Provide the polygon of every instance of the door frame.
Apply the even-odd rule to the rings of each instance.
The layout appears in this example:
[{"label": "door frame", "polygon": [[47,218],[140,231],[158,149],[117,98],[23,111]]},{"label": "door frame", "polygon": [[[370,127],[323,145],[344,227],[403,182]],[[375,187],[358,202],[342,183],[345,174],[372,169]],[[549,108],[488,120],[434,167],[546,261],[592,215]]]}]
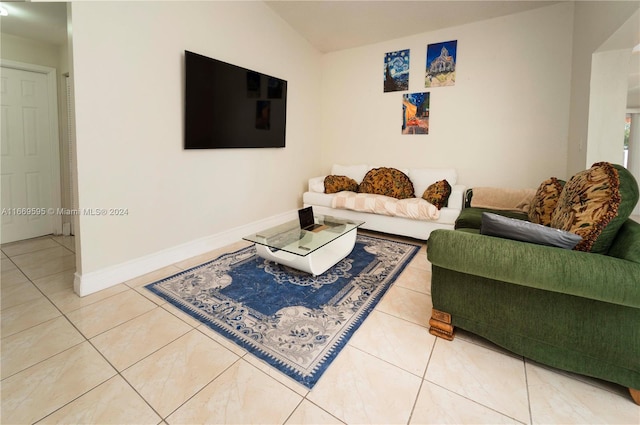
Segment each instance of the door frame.
[{"label": "door frame", "polygon": [[[51,153],[51,185],[52,207],[56,212],[60,211],[62,205],[61,198],[61,169],[60,146],[58,103],[57,76],[56,68],[4,59],[0,59],[0,67],[32,72],[43,74],[46,78],[47,89],[49,94],[48,99],[48,108],[50,116],[49,123],[49,134]],[[62,234],[62,215],[56,213],[52,219],[52,228],[51,230],[53,234]]]}]

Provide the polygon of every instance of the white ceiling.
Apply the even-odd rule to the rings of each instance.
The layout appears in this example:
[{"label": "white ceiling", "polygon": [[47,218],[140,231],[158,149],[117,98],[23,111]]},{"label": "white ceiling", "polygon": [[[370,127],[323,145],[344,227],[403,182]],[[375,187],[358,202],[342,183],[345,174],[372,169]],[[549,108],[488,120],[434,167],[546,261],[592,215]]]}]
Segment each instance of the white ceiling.
[{"label": "white ceiling", "polygon": [[[270,8],[321,52],[330,52],[364,45],[434,30],[497,17],[558,3],[554,1],[535,0],[531,1],[477,1],[433,1],[429,0],[407,1],[392,0],[382,1],[345,0],[297,1],[265,1]],[[66,41],[66,2],[2,2],[3,6],[9,11],[9,16],[0,18],[0,28],[2,32],[61,45]]]},{"label": "white ceiling", "polygon": [[67,42],[67,20],[66,3],[62,2],[44,2],[40,3],[22,2],[2,2],[1,5],[9,12],[9,16],[4,16],[0,18],[0,31],[5,33],[59,45]]},{"label": "white ceiling", "polygon": [[539,0],[529,1],[434,1],[430,0],[412,1],[393,0],[385,1],[374,1],[323,0],[319,1],[266,1],[265,3],[322,53],[346,49],[411,35],[488,19],[546,6],[560,2]]}]

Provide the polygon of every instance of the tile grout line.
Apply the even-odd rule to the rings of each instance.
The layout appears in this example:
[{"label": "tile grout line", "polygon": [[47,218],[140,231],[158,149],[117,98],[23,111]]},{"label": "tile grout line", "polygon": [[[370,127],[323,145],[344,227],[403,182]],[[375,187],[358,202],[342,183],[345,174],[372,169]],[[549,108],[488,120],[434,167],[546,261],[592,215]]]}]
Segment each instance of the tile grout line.
[{"label": "tile grout line", "polygon": [[475,404],[492,411],[498,414],[503,417],[511,419],[518,423],[524,425],[528,425],[532,423],[527,424],[517,419],[490,406],[484,404],[467,396],[458,393],[446,387],[445,387],[438,383],[430,381],[426,378],[425,381],[432,385],[436,386],[454,395],[465,399]]},{"label": "tile grout line", "polygon": [[[56,309],[61,315],[29,328],[30,329],[43,323],[62,317],[73,327],[84,340],[67,348],[62,351],[43,359],[36,363],[11,375],[14,376],[18,373],[25,371],[38,364],[50,359],[86,342],[103,358],[116,373],[112,376],[71,400],[63,404],[51,412],[34,422],[36,423],[45,419],[66,406],[74,402],[80,398],[104,384],[116,376],[120,376],[132,389],[152,410],[161,419],[161,423],[165,419],[155,409],[135,388],[106,357],[103,352],[96,347],[93,343],[68,317],[49,297],[27,276],[24,273],[21,268],[16,265],[16,268],[23,274],[30,284],[34,286],[36,290],[56,308]],[[115,326],[109,330],[121,325],[141,316],[139,315]],[[155,305],[154,309],[162,307],[158,305]],[[159,350],[174,341],[171,342],[158,349]],[[3,381],[10,377],[6,377],[1,380]],[[107,331],[106,329],[105,331],[95,336],[97,336]],[[46,275],[40,278],[48,277]],[[112,298],[110,296],[104,299]],[[193,326],[189,325],[194,330]],[[131,364],[127,369],[132,366]],[[133,290],[131,287],[129,290]]]},{"label": "tile grout line", "polygon": [[529,424],[534,424],[531,403],[531,397],[528,378],[528,374],[526,360],[524,357],[522,357],[524,373],[525,383],[525,387],[527,395],[527,402],[529,414]]},{"label": "tile grout line", "polygon": [[[45,360],[49,359],[85,342],[89,344],[105,361],[115,372],[115,374],[91,388],[86,391],[75,398],[65,403],[43,417],[34,422],[42,421],[42,420],[58,411],[89,393],[107,382],[117,376],[120,376],[132,389],[135,393],[139,395],[142,400],[151,408],[153,412],[157,414],[161,421],[164,419],[135,388],[122,374],[114,364],[106,357],[102,351],[98,349],[90,339],[79,329],[75,325],[65,314],[61,312],[63,316],[85,340],[65,350],[39,362],[40,363]],[[115,328],[134,319],[135,317],[109,329],[110,330]],[[156,351],[165,347],[163,346]],[[154,308],[158,308],[161,306],[157,306]],[[127,369],[133,365],[132,363]],[[95,335],[97,336],[101,334]],[[108,330],[104,331],[107,332]]]},{"label": "tile grout line", "polygon": [[[21,268],[16,265],[17,269],[24,275],[27,280],[46,300],[50,302],[53,307],[61,314],[61,315],[23,330],[17,333],[25,332],[24,331],[56,319],[62,317],[73,327],[84,340],[48,357],[37,362],[11,375],[14,376],[48,360],[84,343],[87,342],[104,358],[103,354],[97,349],[57,305],[52,301],[48,295],[43,292],[41,288],[36,285],[31,278],[30,278],[23,272]],[[41,421],[89,392],[108,381],[107,379],[89,390],[81,394],[77,397],[65,403],[46,415],[34,421],[36,423]],[[6,377],[1,380],[3,381],[10,377]],[[107,360],[107,361],[112,368],[113,366]],[[113,369],[117,372],[117,369]]]},{"label": "tile grout line", "polygon": [[[48,296],[28,278],[27,278],[40,292],[46,298],[47,298],[61,314],[78,332],[85,340],[73,346],[88,342],[91,346],[113,369],[117,373],[84,393],[66,403],[39,420],[40,421],[51,415],[57,411],[72,403],[83,396],[94,390],[116,376],[120,376],[129,386],[151,409],[160,419],[160,423],[164,422],[175,410],[165,417],[163,417],[137,389],[133,385],[122,373],[140,362],[150,356],[171,344],[185,335],[196,330],[219,345],[219,343],[200,331],[195,327],[151,300],[148,300],[154,304],[154,308],[117,325],[91,337],[94,338],[116,328],[156,309],[161,309],[167,312],[186,324],[192,328],[188,331],[162,346],[138,360],[121,371],[106,357],[104,353],[95,346],[91,339],[86,336]],[[208,385],[220,376],[225,371],[229,369],[227,368],[215,377],[192,396],[190,399],[201,391]],[[123,283],[128,288],[124,291],[132,291],[140,295],[136,289]],[[96,303],[113,297],[121,293],[118,293],[97,301]],[[242,356],[238,356],[238,359],[233,364],[242,359]],[[176,408],[176,410],[184,405],[188,400]],[[69,312],[73,312],[85,307],[84,306]],[[46,360],[54,356],[50,357],[41,361]],[[71,348],[70,347],[60,353]],[[227,349],[221,345],[222,348]]]},{"label": "tile grout line", "polygon": [[407,424],[408,425],[410,424],[414,413],[415,413],[415,409],[418,403],[421,392],[423,387],[427,381],[426,376],[435,348],[438,338],[436,337],[433,342],[424,370],[416,397],[410,412]]},{"label": "tile grout line", "polygon": [[243,357],[238,356],[238,358],[227,367],[205,384],[193,394],[184,401],[168,414],[164,417],[161,415],[159,415],[162,421],[166,421],[168,417],[175,413],[195,397],[199,394],[207,387],[210,385],[238,362],[243,360]]}]

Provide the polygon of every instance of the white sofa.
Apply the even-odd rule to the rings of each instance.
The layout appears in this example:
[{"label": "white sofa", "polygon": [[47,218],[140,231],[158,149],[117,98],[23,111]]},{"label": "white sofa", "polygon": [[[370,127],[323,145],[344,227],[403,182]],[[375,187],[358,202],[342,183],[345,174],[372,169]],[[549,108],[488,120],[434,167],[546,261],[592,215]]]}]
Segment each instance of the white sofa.
[{"label": "white sofa", "polygon": [[[455,169],[447,168],[414,168],[404,169],[398,168],[410,178],[414,187],[416,196],[421,197],[427,187],[436,182],[445,179],[450,183],[452,190],[447,205],[439,210],[439,217],[435,219],[417,219],[337,208],[331,207],[337,194],[324,194],[324,180],[326,176],[312,177],[308,182],[308,189],[303,195],[303,203],[305,207],[312,206],[314,213],[365,222],[361,227],[365,229],[410,237],[426,241],[432,231],[438,229],[453,229],[456,220],[462,209],[464,194],[466,187],[457,183],[457,173]],[[347,166],[335,164],[332,168],[330,175],[343,175],[351,178],[360,184],[367,172],[378,166],[359,165]]]}]

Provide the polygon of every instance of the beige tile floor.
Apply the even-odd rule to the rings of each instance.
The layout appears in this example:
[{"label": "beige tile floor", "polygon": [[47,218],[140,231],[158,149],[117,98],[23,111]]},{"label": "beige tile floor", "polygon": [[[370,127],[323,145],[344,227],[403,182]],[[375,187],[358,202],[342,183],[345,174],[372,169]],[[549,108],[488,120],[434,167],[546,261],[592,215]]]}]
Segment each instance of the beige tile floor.
[{"label": "beige tile floor", "polygon": [[322,377],[311,392],[145,290],[143,285],[244,246],[244,242],[168,267],[81,299],[73,293],[74,249],[73,237],[45,237],[2,246],[1,322],[1,424],[51,423],[132,424],[216,423],[325,424],[522,423],[526,424],[575,423],[639,424],[640,408],[632,402],[626,388],[553,370],[507,352],[471,334],[459,332],[453,343],[434,338],[426,331],[430,310],[430,266],[426,259],[424,246]]}]

